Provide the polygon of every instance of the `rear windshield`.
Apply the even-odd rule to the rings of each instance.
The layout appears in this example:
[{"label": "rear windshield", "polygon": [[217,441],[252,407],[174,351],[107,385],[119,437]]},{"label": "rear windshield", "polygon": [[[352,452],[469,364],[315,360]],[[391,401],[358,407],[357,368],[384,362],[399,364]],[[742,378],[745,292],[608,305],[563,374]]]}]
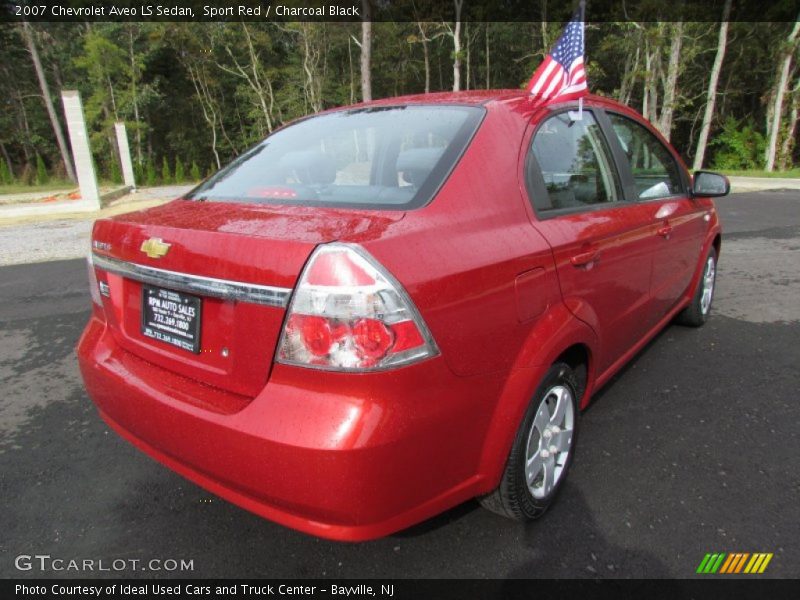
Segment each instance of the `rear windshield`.
[{"label": "rear windshield", "polygon": [[374,107],[336,112],[310,117],[277,131],[189,193],[185,198],[203,201],[235,202],[398,209],[414,208],[428,203],[456,164],[481,120],[485,110],[478,107],[452,106],[410,106]]}]

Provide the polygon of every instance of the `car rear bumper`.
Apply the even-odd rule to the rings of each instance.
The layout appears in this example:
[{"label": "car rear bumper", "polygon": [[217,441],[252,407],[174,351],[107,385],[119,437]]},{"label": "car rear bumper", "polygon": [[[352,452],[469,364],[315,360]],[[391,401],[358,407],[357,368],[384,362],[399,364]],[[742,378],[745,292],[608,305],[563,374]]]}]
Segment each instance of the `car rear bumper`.
[{"label": "car rear bumper", "polygon": [[144,452],[209,491],[270,520],[321,537],[350,541],[376,538],[405,528],[487,490],[487,480],[479,474],[482,443],[505,378],[499,375],[464,378],[455,377],[440,358],[402,369],[365,375],[339,374],[275,365],[265,389],[251,401],[183,377],[142,360],[120,348],[103,321],[93,316],[78,345],[79,363],[87,391],[110,426]]}]

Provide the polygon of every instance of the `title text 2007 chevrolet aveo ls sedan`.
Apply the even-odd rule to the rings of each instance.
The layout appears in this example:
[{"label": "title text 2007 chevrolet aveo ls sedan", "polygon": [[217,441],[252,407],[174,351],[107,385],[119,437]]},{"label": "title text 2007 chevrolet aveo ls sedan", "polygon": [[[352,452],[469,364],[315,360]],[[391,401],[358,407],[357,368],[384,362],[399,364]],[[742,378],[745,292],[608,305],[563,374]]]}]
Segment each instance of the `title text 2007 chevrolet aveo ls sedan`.
[{"label": "title text 2007 chevrolet aveo ls sedan", "polygon": [[476,496],[500,514],[520,519],[536,518],[548,507],[564,481],[575,449],[579,412],[598,389],[674,316],[695,327],[705,322],[711,305],[721,231],[711,197],[726,194],[729,185],[722,176],[700,171],[691,179],[676,152],[635,111],[590,95],[579,113],[573,104],[538,105],[520,91],[410,96],[333,110],[298,121],[278,131],[180,199],[159,207],[98,221],[93,229],[90,274],[94,312],[77,348],[86,388],[108,424],[140,449],[206,489],[264,517],[318,536],[353,541],[390,534]]}]

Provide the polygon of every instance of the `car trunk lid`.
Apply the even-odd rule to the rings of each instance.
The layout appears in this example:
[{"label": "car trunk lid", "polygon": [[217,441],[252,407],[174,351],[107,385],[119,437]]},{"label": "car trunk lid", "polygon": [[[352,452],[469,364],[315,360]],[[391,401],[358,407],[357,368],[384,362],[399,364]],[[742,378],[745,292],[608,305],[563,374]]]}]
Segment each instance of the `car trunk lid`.
[{"label": "car trunk lid", "polygon": [[393,223],[401,219],[404,213],[298,207],[226,204],[178,200],[157,208],[98,221],[93,232],[93,254],[108,324],[119,346],[142,359],[198,381],[252,398],[266,385],[290,293],[308,257],[317,245],[337,240],[354,240],[378,237]]}]

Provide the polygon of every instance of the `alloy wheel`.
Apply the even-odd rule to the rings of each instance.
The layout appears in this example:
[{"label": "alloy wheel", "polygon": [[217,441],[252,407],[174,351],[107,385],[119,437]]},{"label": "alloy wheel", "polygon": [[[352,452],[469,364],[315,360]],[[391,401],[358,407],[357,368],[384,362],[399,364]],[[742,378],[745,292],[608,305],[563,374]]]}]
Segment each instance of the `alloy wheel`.
[{"label": "alloy wheel", "polygon": [[556,385],[546,392],[533,420],[526,445],[525,477],[528,488],[535,499],[542,499],[551,494],[562,476],[572,446],[574,422],[574,406],[571,389],[563,385]]},{"label": "alloy wheel", "polygon": [[709,256],[705,268],[703,276],[703,283],[702,294],[700,302],[700,308],[703,315],[708,314],[713,296],[715,281],[715,261],[713,256]]}]

